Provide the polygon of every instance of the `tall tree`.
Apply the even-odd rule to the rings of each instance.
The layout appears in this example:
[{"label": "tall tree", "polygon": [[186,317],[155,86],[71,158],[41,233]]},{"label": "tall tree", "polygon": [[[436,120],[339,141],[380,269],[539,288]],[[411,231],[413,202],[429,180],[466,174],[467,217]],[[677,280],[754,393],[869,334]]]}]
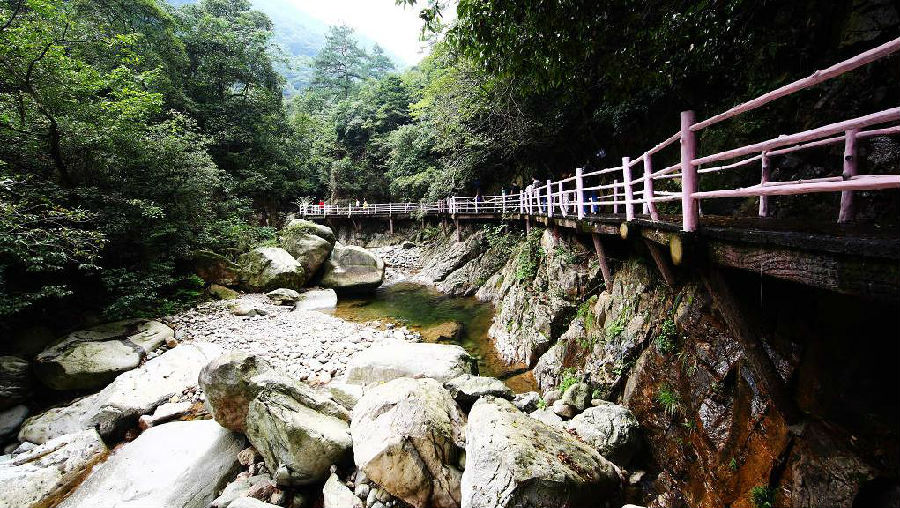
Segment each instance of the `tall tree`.
[{"label": "tall tree", "polygon": [[379,79],[396,69],[394,62],[385,54],[383,48],[376,43],[366,57],[366,76]]},{"label": "tall tree", "polygon": [[326,37],[324,46],[313,62],[314,72],[312,87],[320,89],[338,99],[347,99],[366,75],[366,54],[359,46],[352,28],[346,25],[331,26]]}]

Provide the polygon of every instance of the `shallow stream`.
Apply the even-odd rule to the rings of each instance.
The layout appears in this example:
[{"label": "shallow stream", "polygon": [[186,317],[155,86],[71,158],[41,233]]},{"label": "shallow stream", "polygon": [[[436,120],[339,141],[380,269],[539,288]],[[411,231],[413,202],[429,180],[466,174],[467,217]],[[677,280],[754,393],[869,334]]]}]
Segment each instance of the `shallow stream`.
[{"label": "shallow stream", "polygon": [[360,322],[379,320],[403,325],[422,334],[426,341],[459,344],[478,360],[479,372],[483,375],[493,376],[502,379],[516,393],[534,390],[536,385],[533,377],[524,365],[508,365],[499,358],[488,334],[494,312],[491,304],[482,302],[472,297],[455,297],[444,294],[429,286],[405,282],[379,288],[373,295],[341,298],[334,312],[335,316],[351,321]]}]

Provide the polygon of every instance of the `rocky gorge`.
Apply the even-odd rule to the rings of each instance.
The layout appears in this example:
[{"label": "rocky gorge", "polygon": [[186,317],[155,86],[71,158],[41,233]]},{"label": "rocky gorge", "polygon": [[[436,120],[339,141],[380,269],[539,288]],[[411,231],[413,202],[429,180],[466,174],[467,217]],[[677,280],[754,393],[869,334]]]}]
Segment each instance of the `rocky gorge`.
[{"label": "rocky gorge", "polygon": [[[787,321],[767,333],[762,349],[792,391],[789,404],[774,396],[745,341],[735,338],[734,318],[722,304],[715,282],[696,274],[684,273],[676,287],[664,284],[638,252],[618,251],[614,282],[607,288],[590,249],[581,239],[535,228],[527,235],[499,224],[469,231],[461,241],[438,225],[400,227],[393,236],[294,220],[283,229],[277,246],[258,247],[233,262],[209,253],[198,257],[197,272],[207,280],[212,300],[180,314],[109,324],[70,333],[32,358],[0,357],[0,435],[6,448],[0,462],[0,506],[127,507],[466,507],[723,506],[852,506],[868,499],[889,507],[896,495],[897,435],[888,429],[891,415],[859,399],[858,407],[871,417],[862,425],[836,417],[838,400],[856,391],[846,378],[868,364],[865,354],[845,355],[845,365],[836,364],[829,334],[819,343],[801,339],[821,325],[798,330]],[[345,295],[369,291],[384,281],[425,283],[448,295],[475,297],[495,307],[489,334],[498,358],[533,374],[536,390],[516,394],[504,381],[479,374],[475,357],[461,347],[389,319],[356,323],[328,314]],[[33,393],[44,390],[68,395],[52,407],[34,402]],[[843,373],[830,383],[819,381],[822,368]],[[748,317],[760,312],[741,301]]]}]

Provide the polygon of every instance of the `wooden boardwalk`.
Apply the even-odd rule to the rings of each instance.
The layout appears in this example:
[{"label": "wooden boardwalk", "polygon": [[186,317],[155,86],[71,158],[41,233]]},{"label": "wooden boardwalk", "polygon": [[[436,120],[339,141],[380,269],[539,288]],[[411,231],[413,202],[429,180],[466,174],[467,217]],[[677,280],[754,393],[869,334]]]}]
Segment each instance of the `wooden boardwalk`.
[{"label": "wooden boardwalk", "polygon": [[[603,244],[611,238],[638,239],[646,244],[666,282],[673,283],[674,273],[669,263],[678,266],[688,259],[732,267],[849,294],[900,301],[900,231],[895,227],[884,229],[855,224],[855,192],[895,192],[900,186],[900,174],[859,174],[857,163],[857,140],[900,135],[900,107],[892,107],[857,117],[699,157],[698,136],[703,130],[883,58],[894,58],[900,47],[899,38],[699,122],[692,111],[681,112],[679,131],[636,157],[624,157],[619,165],[590,172],[576,167],[570,176],[554,181],[532,181],[521,189],[511,184],[498,196],[450,196],[440,202],[305,205],[300,215],[315,220],[385,220],[392,231],[395,220],[435,218],[454,221],[459,235],[459,222],[510,220],[549,226],[591,235],[607,282],[611,280]],[[835,175],[805,180],[773,181],[771,170],[774,158],[834,145],[843,146],[843,157],[835,162]],[[770,217],[770,197],[806,195],[821,193],[841,193],[839,212],[832,220],[804,221]],[[701,201],[726,198],[755,198],[758,202],[758,218],[701,216]],[[699,190],[702,176],[727,171],[747,171],[756,166],[760,183],[748,187]],[[656,170],[658,160],[677,160],[674,164]],[[679,215],[667,215],[659,208],[680,210]]]}]

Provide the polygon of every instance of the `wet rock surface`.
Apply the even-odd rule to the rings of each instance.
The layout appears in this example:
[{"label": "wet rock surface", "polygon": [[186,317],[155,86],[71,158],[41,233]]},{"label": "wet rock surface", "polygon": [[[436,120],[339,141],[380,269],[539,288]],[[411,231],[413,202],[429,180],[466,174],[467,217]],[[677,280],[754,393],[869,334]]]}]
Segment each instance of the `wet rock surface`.
[{"label": "wet rock surface", "polygon": [[364,385],[386,382],[401,377],[411,377],[415,378],[428,377],[441,381],[447,381],[461,375],[473,373],[474,360],[461,346],[424,343],[406,343],[399,341],[392,341],[368,349],[354,355],[349,361],[345,382]]}]

